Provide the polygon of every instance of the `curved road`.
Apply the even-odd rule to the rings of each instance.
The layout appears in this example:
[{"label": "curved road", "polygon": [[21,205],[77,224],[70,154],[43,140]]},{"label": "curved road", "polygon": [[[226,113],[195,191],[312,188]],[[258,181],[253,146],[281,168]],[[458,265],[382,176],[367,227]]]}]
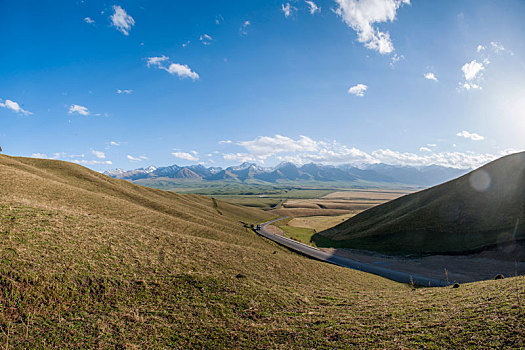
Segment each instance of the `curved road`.
[{"label": "curved road", "polygon": [[290,249],[297,252],[314,259],[353,269],[381,276],[398,282],[412,284],[429,287],[441,287],[450,285],[445,281],[426,277],[392,270],[385,268],[334,255],[327,253],[309,245],[287,238],[283,236],[271,233],[266,230],[266,226],[275,222],[286,218],[285,217],[266,222],[260,225],[260,229],[255,231],[260,235]]}]

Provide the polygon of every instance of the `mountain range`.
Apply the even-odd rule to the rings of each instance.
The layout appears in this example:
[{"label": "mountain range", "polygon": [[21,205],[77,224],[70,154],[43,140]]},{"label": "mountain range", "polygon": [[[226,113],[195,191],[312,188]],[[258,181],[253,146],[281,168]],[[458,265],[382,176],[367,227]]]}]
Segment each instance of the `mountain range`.
[{"label": "mountain range", "polygon": [[240,165],[225,168],[215,167],[206,167],[202,165],[181,166],[175,165],[157,168],[153,166],[131,170],[115,169],[104,173],[114,178],[132,181],[144,179],[164,178],[211,181],[228,181],[243,182],[255,180],[271,183],[283,181],[357,182],[361,181],[381,183],[404,184],[422,186],[432,186],[465,174],[469,169],[458,169],[434,165],[417,167],[382,164],[374,164],[361,168],[350,165],[333,166],[316,164],[312,163],[300,166],[294,164],[290,162],[284,162],[275,167],[263,167],[253,163],[246,162]]}]

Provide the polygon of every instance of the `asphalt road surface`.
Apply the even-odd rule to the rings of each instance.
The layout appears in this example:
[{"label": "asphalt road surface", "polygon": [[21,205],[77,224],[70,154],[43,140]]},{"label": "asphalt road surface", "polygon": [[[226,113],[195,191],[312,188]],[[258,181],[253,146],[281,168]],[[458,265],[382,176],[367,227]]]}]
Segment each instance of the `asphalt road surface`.
[{"label": "asphalt road surface", "polygon": [[266,226],[275,222],[287,218],[283,217],[281,218],[266,222],[260,225],[260,229],[255,231],[260,235],[292,250],[299,253],[314,259],[357,270],[381,276],[398,282],[412,284],[429,287],[442,287],[450,284],[445,281],[426,277],[392,270],[385,268],[334,255],[324,252],[316,248],[306,244],[287,238],[283,236],[271,233],[266,230]]}]

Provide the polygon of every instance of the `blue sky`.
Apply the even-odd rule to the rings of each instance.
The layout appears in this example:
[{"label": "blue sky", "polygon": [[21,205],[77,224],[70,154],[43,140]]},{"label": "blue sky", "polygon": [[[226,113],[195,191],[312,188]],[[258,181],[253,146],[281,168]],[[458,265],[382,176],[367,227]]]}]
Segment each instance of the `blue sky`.
[{"label": "blue sky", "polygon": [[414,165],[436,164],[459,167],[474,167],[508,153],[525,149],[525,1],[439,1],[425,0],[201,1],[22,1],[8,0],[0,2],[0,30],[3,40],[0,62],[0,142],[5,154],[62,159],[79,163],[96,170],[201,163],[210,166],[225,166],[251,160],[269,167],[287,159],[297,163],[360,164],[379,162]]}]

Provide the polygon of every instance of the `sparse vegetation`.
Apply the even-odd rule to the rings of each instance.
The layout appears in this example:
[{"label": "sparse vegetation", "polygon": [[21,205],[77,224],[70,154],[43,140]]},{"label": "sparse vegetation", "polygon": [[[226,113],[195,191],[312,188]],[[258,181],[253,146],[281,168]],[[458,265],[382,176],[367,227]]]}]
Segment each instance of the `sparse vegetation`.
[{"label": "sparse vegetation", "polygon": [[234,205],[217,199],[219,214],[210,198],[159,191],[108,178],[79,166],[64,162],[0,156],[0,283],[0,345],[11,348],[379,348],[525,347],[524,307],[515,303],[524,292],[525,278],[517,277],[463,285],[460,289],[415,289],[375,276],[307,259],[259,237],[245,227],[243,223],[271,220],[274,214]]},{"label": "sparse vegetation", "polygon": [[[525,151],[506,156],[492,162],[473,172],[438,186],[402,197],[362,212],[341,224],[318,234],[313,239],[320,245],[319,237],[330,246],[353,248],[400,254],[419,254],[460,253],[473,252],[496,246],[511,248],[516,251],[512,254],[507,253],[509,259],[515,257],[521,261],[525,260],[525,254],[519,246],[520,240],[525,242],[525,210],[523,210],[525,201]],[[490,179],[490,185],[482,190],[476,188],[472,182],[480,172]]]}]

